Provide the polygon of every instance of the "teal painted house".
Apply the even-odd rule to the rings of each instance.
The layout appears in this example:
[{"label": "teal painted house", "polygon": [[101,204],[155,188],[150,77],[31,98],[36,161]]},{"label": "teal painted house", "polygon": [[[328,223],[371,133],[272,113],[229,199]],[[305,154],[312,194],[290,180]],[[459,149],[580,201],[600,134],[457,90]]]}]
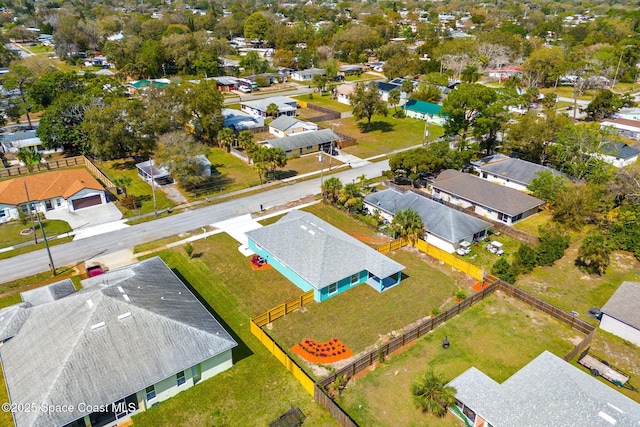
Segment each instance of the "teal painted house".
[{"label": "teal painted house", "polygon": [[314,290],[314,297],[317,302],[321,302],[365,282],[380,293],[400,283],[402,276],[401,272],[405,267],[308,212],[294,210],[275,223],[246,233],[249,247],[253,252],[263,257],[269,264],[297,286],[304,291]]},{"label": "teal painted house", "polygon": [[406,116],[423,120],[442,126],[447,121],[447,115],[441,112],[442,106],[435,104],[418,100],[410,99],[404,106]]}]

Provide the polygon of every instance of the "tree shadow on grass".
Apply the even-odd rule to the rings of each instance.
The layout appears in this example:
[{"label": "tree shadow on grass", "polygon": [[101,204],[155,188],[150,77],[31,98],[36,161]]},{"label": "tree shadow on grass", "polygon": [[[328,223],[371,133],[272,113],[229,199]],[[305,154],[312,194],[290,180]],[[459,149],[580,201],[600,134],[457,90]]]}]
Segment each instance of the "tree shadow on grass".
[{"label": "tree shadow on grass", "polygon": [[373,131],[379,131],[385,133],[393,131],[395,127],[394,125],[390,123],[385,121],[381,121],[377,120],[378,121],[372,121],[369,131],[367,131],[367,121],[361,121],[357,123],[358,129],[359,127],[360,132],[365,133]]},{"label": "tree shadow on grass", "polygon": [[136,162],[132,159],[127,159],[127,160],[120,162],[114,162],[112,165],[112,169],[117,170],[130,170],[135,169]]},{"label": "tree shadow on grass", "polygon": [[233,349],[233,362],[234,364],[254,354],[251,350],[229,325],[228,323],[224,321],[208,303],[192,286],[189,281],[184,278],[178,270],[174,268],[172,270],[176,275],[194,295],[214,317],[226,331],[230,334],[233,339],[237,342],[238,346]]}]

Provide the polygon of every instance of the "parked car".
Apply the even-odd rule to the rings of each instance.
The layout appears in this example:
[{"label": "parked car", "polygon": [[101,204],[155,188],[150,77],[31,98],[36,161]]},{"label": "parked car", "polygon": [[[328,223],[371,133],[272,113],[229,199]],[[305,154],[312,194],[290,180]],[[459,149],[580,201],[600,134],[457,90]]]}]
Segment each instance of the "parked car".
[{"label": "parked car", "polygon": [[246,86],[239,86],[238,90],[239,90],[244,93],[251,93],[252,89]]},{"label": "parked car", "polygon": [[104,273],[102,266],[98,265],[93,265],[95,266],[88,267],[86,270],[88,277],[94,277],[100,275]]}]

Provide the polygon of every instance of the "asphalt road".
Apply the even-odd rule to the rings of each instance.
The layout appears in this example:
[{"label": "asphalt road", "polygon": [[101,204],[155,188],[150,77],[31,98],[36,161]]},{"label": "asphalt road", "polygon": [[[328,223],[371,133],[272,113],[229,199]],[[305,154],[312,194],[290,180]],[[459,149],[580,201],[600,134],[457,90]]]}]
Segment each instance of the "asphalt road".
[{"label": "asphalt road", "polygon": [[[320,192],[320,177],[252,195],[158,219],[119,230],[51,247],[52,257],[56,266],[74,265],[108,253],[112,253],[141,244],[153,241],[185,232],[241,215],[259,211],[262,204],[265,208],[283,205]],[[0,261],[0,284],[49,270],[49,262],[46,250],[43,249],[6,259]],[[381,172],[388,169],[388,161],[381,161],[334,174],[345,183],[349,182],[364,174],[371,178],[380,176]]]}]

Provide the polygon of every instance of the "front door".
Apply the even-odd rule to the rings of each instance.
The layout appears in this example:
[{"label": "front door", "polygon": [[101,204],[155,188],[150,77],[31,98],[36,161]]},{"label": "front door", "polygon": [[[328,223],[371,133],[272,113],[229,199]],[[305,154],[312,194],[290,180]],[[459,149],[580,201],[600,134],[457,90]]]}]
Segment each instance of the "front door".
[{"label": "front door", "polygon": [[51,200],[46,200],[45,202],[46,210],[48,211],[53,209],[53,204],[52,206]]}]

